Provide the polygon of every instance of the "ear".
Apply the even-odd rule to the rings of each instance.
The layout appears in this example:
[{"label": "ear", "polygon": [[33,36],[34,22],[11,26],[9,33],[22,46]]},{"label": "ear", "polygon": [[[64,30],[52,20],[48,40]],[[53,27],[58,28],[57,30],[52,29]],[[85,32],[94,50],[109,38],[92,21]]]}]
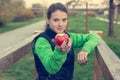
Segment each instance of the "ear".
[{"label": "ear", "polygon": [[49,21],[47,17],[46,19],[46,23],[49,24]]}]

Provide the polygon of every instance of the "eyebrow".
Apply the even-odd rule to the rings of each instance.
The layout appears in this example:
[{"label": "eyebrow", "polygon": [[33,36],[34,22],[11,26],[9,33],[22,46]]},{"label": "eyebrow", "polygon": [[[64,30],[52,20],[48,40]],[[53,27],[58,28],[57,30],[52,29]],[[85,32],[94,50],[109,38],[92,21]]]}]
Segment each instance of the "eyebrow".
[{"label": "eyebrow", "polygon": [[[52,20],[59,20],[59,18],[55,18]],[[67,18],[63,18],[62,20],[67,20]]]},{"label": "eyebrow", "polygon": [[65,20],[67,20],[67,18],[62,19]]}]

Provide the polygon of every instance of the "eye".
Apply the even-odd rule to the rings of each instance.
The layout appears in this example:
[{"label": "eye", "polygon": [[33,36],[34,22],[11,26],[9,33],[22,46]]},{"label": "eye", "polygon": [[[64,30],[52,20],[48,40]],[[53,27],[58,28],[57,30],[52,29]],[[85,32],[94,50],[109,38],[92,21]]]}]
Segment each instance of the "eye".
[{"label": "eye", "polygon": [[60,20],[57,19],[52,20],[55,21],[55,22]]},{"label": "eye", "polygon": [[66,18],[62,20],[64,21],[64,22],[68,20]]}]

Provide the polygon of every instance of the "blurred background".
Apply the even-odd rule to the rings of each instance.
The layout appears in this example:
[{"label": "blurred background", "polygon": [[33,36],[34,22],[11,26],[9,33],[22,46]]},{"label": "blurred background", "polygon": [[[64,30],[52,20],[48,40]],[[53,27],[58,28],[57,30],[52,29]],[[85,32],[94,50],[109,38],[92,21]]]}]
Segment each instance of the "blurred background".
[{"label": "blurred background", "polygon": [[[18,28],[25,27],[28,25],[39,22],[45,20],[46,16],[46,13],[47,9],[50,5],[51,4],[56,2],[60,2],[64,4],[68,10],[69,14],[69,19],[68,24],[69,22],[69,26],[68,30],[72,32],[80,33],[87,33],[91,30],[94,30],[102,32],[101,33],[102,38],[103,38],[110,48],[110,49],[114,51],[116,55],[120,58],[120,48],[119,50],[120,44],[119,45],[120,37],[120,0],[0,0],[0,34],[3,34],[9,31],[10,31],[14,30]],[[34,80],[34,63],[33,56],[31,51],[29,51],[24,57],[14,64],[8,69],[4,72],[5,73],[0,74],[0,80]],[[93,80],[94,66],[93,67],[94,61],[94,54],[90,55],[87,65],[83,66],[81,66],[75,61],[75,69],[74,80]],[[75,53],[77,53],[79,50],[80,49],[75,49]],[[101,80],[104,80],[103,76],[101,74]],[[2,47],[1,44],[0,47]],[[31,32],[30,35],[32,34]]]}]

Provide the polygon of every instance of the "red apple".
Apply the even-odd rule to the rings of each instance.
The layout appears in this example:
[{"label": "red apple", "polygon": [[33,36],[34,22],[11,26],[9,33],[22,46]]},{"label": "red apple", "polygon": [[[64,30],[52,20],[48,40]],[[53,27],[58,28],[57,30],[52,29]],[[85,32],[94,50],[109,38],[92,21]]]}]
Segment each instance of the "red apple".
[{"label": "red apple", "polygon": [[69,38],[67,34],[61,33],[63,34],[56,34],[55,39],[55,43],[60,46],[63,42],[64,41],[66,41],[67,44],[69,42]]}]

